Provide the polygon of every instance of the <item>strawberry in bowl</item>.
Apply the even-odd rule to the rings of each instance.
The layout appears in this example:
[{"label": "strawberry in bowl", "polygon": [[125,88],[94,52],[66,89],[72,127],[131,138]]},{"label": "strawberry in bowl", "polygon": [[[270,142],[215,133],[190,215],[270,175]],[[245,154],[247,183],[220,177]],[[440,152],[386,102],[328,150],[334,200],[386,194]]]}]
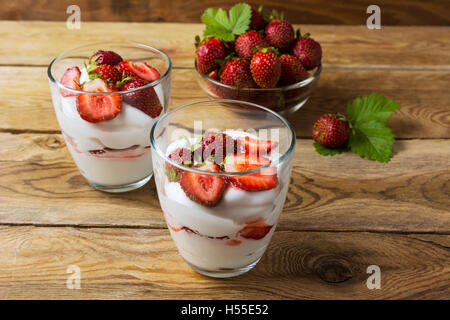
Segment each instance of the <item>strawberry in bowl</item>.
[{"label": "strawberry in bowl", "polygon": [[[107,43],[85,46],[67,51],[51,62],[48,72],[53,103],[57,119],[69,150],[77,166],[90,185],[100,190],[111,192],[122,192],[135,189],[145,184],[151,178],[153,171],[148,137],[152,126],[158,118],[168,107],[171,65],[170,59],[161,51],[144,45],[136,44],[118,44]],[[139,56],[145,56],[151,64],[145,60],[139,59]]]},{"label": "strawberry in bowl", "polygon": [[[295,141],[295,135],[287,122],[275,113],[258,106],[235,100],[208,100],[180,107],[164,115],[152,129],[151,138],[156,185],[161,206],[171,235],[184,259],[196,272],[215,277],[226,277],[238,275],[251,269],[261,257],[273,234],[285,201],[290,179],[290,173],[292,165],[292,146]],[[198,131],[199,124],[214,128]],[[236,128],[226,129],[226,126],[234,124]],[[251,125],[255,126],[258,130],[251,129]],[[236,108],[243,113],[235,113]]]},{"label": "strawberry in bowl", "polygon": [[[300,30],[295,31],[293,25],[286,20],[283,15],[273,11],[269,14],[265,14],[260,10],[256,10],[243,2],[232,7],[228,13],[222,9],[207,9],[202,16],[202,20],[205,24],[203,39],[196,35],[195,66],[200,86],[206,91],[211,98],[220,99],[236,99],[259,104],[281,113],[292,113],[302,107],[308,99],[321,73],[322,50],[320,44],[307,34],[301,35]],[[225,19],[229,28],[220,25]],[[248,63],[249,68],[244,67]]]}]

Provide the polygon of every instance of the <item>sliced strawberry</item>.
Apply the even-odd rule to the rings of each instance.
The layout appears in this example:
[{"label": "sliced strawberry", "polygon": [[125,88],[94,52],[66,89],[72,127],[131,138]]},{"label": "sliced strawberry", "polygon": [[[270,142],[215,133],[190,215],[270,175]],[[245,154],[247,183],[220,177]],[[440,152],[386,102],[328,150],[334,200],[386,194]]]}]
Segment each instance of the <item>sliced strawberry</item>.
[{"label": "sliced strawberry", "polygon": [[245,150],[245,152],[256,155],[263,155],[263,156],[268,154],[274,149],[277,147],[278,143],[277,141],[266,140],[262,140],[249,137],[250,136],[247,136],[243,137],[239,137],[237,138],[238,146],[243,149],[240,150]]},{"label": "sliced strawberry", "polygon": [[268,225],[265,223],[265,219],[258,219],[247,223],[245,227],[239,231],[238,231],[237,235],[247,239],[251,239],[258,240],[263,239],[270,231],[273,226]]},{"label": "sliced strawberry", "polygon": [[159,71],[154,68],[150,66],[145,62],[139,62],[135,63],[128,61],[123,61],[119,63],[119,68],[123,73],[123,71],[128,70],[132,72],[139,77],[145,80],[149,81],[153,81],[157,80],[160,76]]},{"label": "sliced strawberry", "polygon": [[[98,94],[86,93],[84,94],[79,94],[77,100],[77,109],[82,119],[93,123],[114,118],[118,115],[121,109],[122,101],[122,96],[119,94]],[[113,87],[110,87],[107,82],[101,79],[95,79],[86,83],[82,88],[83,91],[96,92],[114,92],[118,90]]]},{"label": "sliced strawberry", "polygon": [[[149,115],[150,117],[155,118],[159,116],[163,109],[160,102],[158,95],[153,87],[149,87],[144,89],[138,90],[123,94],[124,101],[128,103],[134,107]],[[125,91],[141,87],[147,85],[149,82],[143,79],[137,78],[121,86],[120,90]]]},{"label": "sliced strawberry", "polygon": [[[237,188],[248,191],[257,191],[268,190],[274,188],[278,185],[277,172],[276,166],[271,168],[263,169],[254,173],[237,176],[231,176],[227,178]],[[224,166],[224,172],[241,172],[255,169],[270,164],[272,161],[264,157],[246,153],[239,153],[227,157]]]},{"label": "sliced strawberry", "polygon": [[[190,149],[186,148],[177,148],[169,154],[169,158],[175,162],[187,166],[193,166],[193,155]],[[184,171],[166,162],[165,165],[165,172],[170,182],[175,182],[180,180],[181,174]]]},{"label": "sliced strawberry", "polygon": [[[81,72],[79,68],[75,66],[76,67],[69,68],[66,70],[62,77],[60,81],[61,84],[67,87],[72,89],[79,90],[81,89],[79,85]],[[76,96],[77,96],[77,94],[68,90],[60,89],[60,92],[63,97]]]},{"label": "sliced strawberry", "polygon": [[[207,206],[213,206],[217,204],[221,197],[226,187],[226,182],[224,178],[220,176],[215,176],[213,175],[196,173],[188,171],[184,171],[182,174],[179,182],[186,195],[192,200]],[[220,170],[219,166],[213,162],[206,162],[205,164],[198,168],[204,171],[211,172],[219,172]]]}]

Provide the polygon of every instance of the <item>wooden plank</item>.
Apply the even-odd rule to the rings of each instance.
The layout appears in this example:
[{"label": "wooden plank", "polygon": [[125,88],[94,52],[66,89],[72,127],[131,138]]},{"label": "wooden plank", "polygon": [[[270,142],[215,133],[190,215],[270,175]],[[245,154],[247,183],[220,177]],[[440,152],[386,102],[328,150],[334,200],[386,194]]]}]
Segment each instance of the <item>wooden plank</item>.
[{"label": "wooden plank", "polygon": [[[450,71],[410,70],[371,70],[361,69],[349,70],[337,68],[331,68],[324,71],[313,94],[305,106],[293,115],[288,115],[287,119],[293,124],[299,137],[310,137],[312,127],[316,119],[323,114],[331,112],[345,112],[346,105],[356,97],[370,93],[374,91],[385,95],[389,98],[395,98],[403,107],[391,117],[389,124],[398,138],[450,138],[450,92],[447,87],[450,82]],[[18,132],[60,132],[53,109],[47,80],[44,68],[24,67],[0,67],[0,130]],[[171,107],[176,107],[186,103],[209,98],[196,82],[196,72],[192,69],[174,69],[172,78]]]},{"label": "wooden plank", "polygon": [[[102,41],[135,41],[145,43],[164,50],[172,59],[175,67],[193,67],[194,49],[194,36],[202,33],[203,25],[199,24],[154,23],[109,23],[83,22],[80,30],[69,30],[64,22],[30,22],[0,21],[0,33],[3,43],[8,44],[0,49],[0,65],[48,65],[52,59],[62,52],[80,45]],[[325,65],[366,66],[402,67],[409,66],[416,68],[430,67],[437,68],[449,68],[450,54],[450,27],[384,27],[380,30],[370,30],[362,26],[302,25],[302,32],[310,32],[322,45],[324,54],[323,61]]]},{"label": "wooden plank", "polygon": [[[125,2],[117,1],[103,1],[101,6],[96,2],[85,0],[79,0],[75,3],[80,6],[83,21],[158,22],[200,22],[200,16],[207,7],[230,7],[236,2],[231,0],[211,1],[207,2],[174,0],[170,1],[156,0],[130,0]],[[293,0],[278,2],[267,0],[248,0],[247,3],[251,4],[256,8],[260,5],[264,6],[268,12],[273,9],[283,12],[291,23],[360,25],[364,24],[368,16],[365,12],[369,2],[361,0],[348,0],[344,2],[339,2],[323,0]],[[417,0],[404,0],[396,1],[380,0],[376,2],[381,9],[383,25],[450,25],[448,3],[444,0],[436,0],[424,2]],[[74,2],[66,0],[56,2],[46,1],[21,0],[7,3],[0,10],[0,19],[9,20],[42,20],[63,21],[67,20],[66,8]]]},{"label": "wooden plank", "polygon": [[[240,277],[224,280],[208,278],[197,274],[185,264],[171,240],[167,230],[105,229],[91,229],[32,227],[0,227],[0,249],[0,297],[7,299],[120,299],[280,299],[393,299],[446,299],[450,298],[449,235],[393,235],[359,232],[354,233],[302,232],[277,231],[260,263],[250,272]],[[369,275],[365,272],[370,265],[378,265],[381,270],[381,290],[369,290],[365,284]],[[70,274],[65,272],[70,265],[79,266],[81,273],[81,290],[67,290],[66,282]]]},{"label": "wooden plank", "polygon": [[[388,163],[382,164],[360,158],[352,154],[346,154],[333,157],[321,157],[313,150],[311,140],[298,140],[290,189],[279,227],[282,230],[344,230],[351,231],[366,230],[373,231],[450,233],[449,210],[450,206],[448,181],[450,177],[448,162],[450,149],[450,140],[403,140],[396,143],[396,156]],[[71,158],[60,135],[24,134],[1,133],[0,141],[0,224],[67,225],[96,226],[121,226],[166,228],[153,180],[143,188],[129,193],[113,195],[93,190],[80,175]]]}]

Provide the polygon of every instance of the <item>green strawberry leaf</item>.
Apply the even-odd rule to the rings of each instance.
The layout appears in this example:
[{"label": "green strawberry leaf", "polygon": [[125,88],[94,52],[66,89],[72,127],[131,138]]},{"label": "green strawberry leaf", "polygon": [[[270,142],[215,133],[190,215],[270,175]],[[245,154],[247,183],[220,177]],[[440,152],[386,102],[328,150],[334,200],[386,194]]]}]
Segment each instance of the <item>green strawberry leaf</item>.
[{"label": "green strawberry leaf", "polygon": [[384,124],[375,120],[371,120],[366,122],[360,123],[357,127],[353,127],[349,139],[349,145],[352,151],[357,153],[359,156],[364,157],[381,162],[387,162],[391,159],[393,152],[393,145],[395,142],[395,136],[390,129],[384,126]]},{"label": "green strawberry leaf", "polygon": [[219,8],[208,8],[201,17],[202,22],[207,26],[203,33],[204,37],[216,37],[224,41],[231,41],[235,40],[235,35],[239,35],[247,31],[250,23],[251,15],[251,8],[248,4],[240,3],[232,7],[227,16],[227,12],[223,9]]},{"label": "green strawberry leaf", "polygon": [[338,148],[329,148],[324,146],[317,142],[314,142],[313,145],[316,151],[320,154],[326,156],[332,156],[338,154],[340,154],[349,150],[348,146],[346,145],[343,146]]},{"label": "green strawberry leaf", "polygon": [[356,127],[363,123],[368,121],[375,120],[383,124],[385,124],[392,113],[400,108],[400,104],[391,99],[389,100],[383,96],[376,93],[372,93],[371,95],[367,96],[360,97],[355,99],[352,103],[348,104],[347,109],[348,119],[352,126],[352,127]]}]

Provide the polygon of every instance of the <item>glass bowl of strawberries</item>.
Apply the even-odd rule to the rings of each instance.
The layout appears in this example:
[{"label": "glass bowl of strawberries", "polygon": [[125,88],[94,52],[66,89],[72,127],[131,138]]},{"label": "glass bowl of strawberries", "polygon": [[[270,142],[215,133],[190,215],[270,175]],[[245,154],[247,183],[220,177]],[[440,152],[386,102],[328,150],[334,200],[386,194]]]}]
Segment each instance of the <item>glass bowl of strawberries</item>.
[{"label": "glass bowl of strawberries", "polygon": [[151,179],[153,172],[150,147],[148,139],[151,128],[158,118],[168,110],[170,96],[171,66],[170,58],[160,50],[143,44],[105,42],[82,46],[62,53],[51,62],[48,68],[48,75],[53,104],[56,116],[68,149],[80,171],[90,185],[99,190],[110,192],[123,192],[139,188]]},{"label": "glass bowl of strawberries", "polygon": [[[257,10],[246,4],[241,3],[230,9],[229,13],[222,9],[207,9],[203,15],[202,20],[206,26],[202,39],[196,36],[196,48],[195,67],[199,84],[204,91],[213,99],[232,99],[245,101],[261,105],[282,114],[287,114],[297,111],[306,103],[318,80],[322,69],[321,61],[322,51],[320,44],[307,34],[301,34],[300,30],[294,31],[294,27],[284,19],[284,15],[273,11],[269,14],[263,14],[262,9]],[[229,28],[222,28],[218,21],[227,18]]]}]

